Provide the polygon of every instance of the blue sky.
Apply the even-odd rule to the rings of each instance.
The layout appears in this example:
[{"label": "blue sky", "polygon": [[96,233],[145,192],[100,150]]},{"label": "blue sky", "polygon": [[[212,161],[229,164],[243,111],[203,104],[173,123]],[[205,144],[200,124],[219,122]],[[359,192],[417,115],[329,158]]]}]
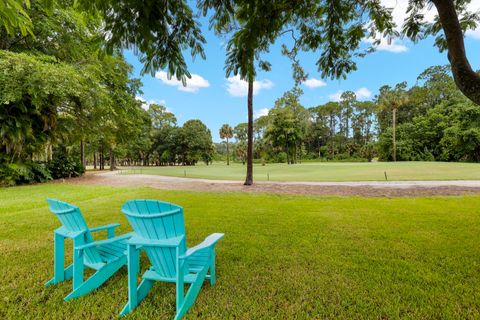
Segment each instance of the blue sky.
[{"label": "blue sky", "polygon": [[[207,40],[205,47],[206,61],[198,57],[193,62],[188,53],[186,56],[190,72],[193,76],[185,88],[174,79],[168,80],[165,72],[159,71],[154,78],[148,74],[140,77],[141,64],[132,52],[126,50],[125,55],[128,62],[134,66],[134,76],[141,78],[143,85],[141,98],[147,102],[163,104],[176,115],[179,125],[190,119],[199,119],[209,127],[215,142],[220,141],[218,131],[222,124],[227,123],[233,126],[247,120],[246,84],[237,78],[227,78],[224,71],[225,51],[225,40],[217,37],[208,29],[208,23],[203,19],[203,30]],[[394,85],[399,82],[406,81],[413,86],[418,75],[429,66],[448,64],[446,53],[440,53],[433,45],[433,39],[427,39],[417,44],[400,40],[396,40],[390,44],[383,42],[376,52],[356,61],[358,70],[348,75],[346,80],[321,79],[315,65],[319,53],[305,53],[300,55],[301,64],[309,74],[309,81],[301,85],[304,92],[300,102],[308,108],[336,99],[342,91],[351,90],[357,92],[358,99],[369,99],[374,97],[382,85]],[[259,72],[255,86],[254,109],[256,116],[265,113],[284,92],[292,88],[293,84],[290,61],[280,53],[280,45],[286,40],[281,38],[264,58],[272,63],[272,70],[268,72]],[[473,69],[480,69],[480,34],[479,30],[467,33],[466,42],[467,51]],[[404,8],[395,8],[394,18],[401,21]],[[473,1],[476,6],[480,6],[480,0]]]}]

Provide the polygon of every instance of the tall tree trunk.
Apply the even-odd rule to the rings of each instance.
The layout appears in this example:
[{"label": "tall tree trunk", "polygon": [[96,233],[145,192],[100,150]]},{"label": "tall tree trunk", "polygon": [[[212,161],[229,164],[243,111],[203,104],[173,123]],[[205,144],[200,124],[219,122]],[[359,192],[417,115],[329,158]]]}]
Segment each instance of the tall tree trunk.
[{"label": "tall tree trunk", "polygon": [[446,37],[448,52],[448,57],[456,85],[463,94],[475,103],[480,105],[480,75],[473,70],[467,58],[464,43],[464,35],[457,14],[454,1],[450,0],[432,0],[433,4],[436,6],[444,33]]},{"label": "tall tree trunk", "polygon": [[333,158],[334,152],[334,143],[333,138],[335,134],[334,117],[335,117],[333,113],[331,113],[330,116],[330,154],[331,158]]},{"label": "tall tree trunk", "polygon": [[291,164],[295,164],[296,162],[296,158],[297,148],[296,143],[293,143],[292,149]]},{"label": "tall tree trunk", "polygon": [[97,154],[94,150],[93,157],[93,164],[95,171],[97,168]]},{"label": "tall tree trunk", "polygon": [[396,110],[398,109],[394,108],[393,111],[392,118],[393,116],[392,122],[393,120],[393,129],[392,133],[393,143],[393,159],[396,163]]},{"label": "tall tree trunk", "polygon": [[53,147],[51,143],[49,143],[48,148],[48,155],[47,157],[48,161],[52,161],[53,157]]},{"label": "tall tree trunk", "polygon": [[80,144],[80,157],[81,163],[84,168],[86,167],[85,156],[85,144],[83,139],[81,139]]},{"label": "tall tree trunk", "polygon": [[113,171],[115,168],[115,162],[113,148],[110,148],[109,152],[110,162],[110,171]]},{"label": "tall tree trunk", "polygon": [[338,138],[339,143],[339,147],[338,152],[341,153],[343,152],[342,144],[343,142],[343,132],[344,130],[342,116],[342,112],[340,109],[338,117],[339,129],[339,140]]},{"label": "tall tree trunk", "polygon": [[290,150],[287,136],[286,139],[286,146],[285,150],[287,157],[287,164],[290,164]]},{"label": "tall tree trunk", "polygon": [[99,164],[100,170],[104,170],[104,148],[103,143],[100,148],[100,160],[99,158],[100,162]]},{"label": "tall tree trunk", "polygon": [[346,137],[345,141],[348,142],[349,134],[349,112],[348,107],[345,114],[346,117],[345,122],[346,133],[345,131],[345,139]]},{"label": "tall tree trunk", "polygon": [[253,81],[253,77],[250,77],[248,84],[248,97],[247,101],[248,113],[247,139],[247,168],[246,179],[244,185],[253,185]]},{"label": "tall tree trunk", "polygon": [[229,139],[227,136],[226,140],[227,144],[227,167],[229,164]]}]

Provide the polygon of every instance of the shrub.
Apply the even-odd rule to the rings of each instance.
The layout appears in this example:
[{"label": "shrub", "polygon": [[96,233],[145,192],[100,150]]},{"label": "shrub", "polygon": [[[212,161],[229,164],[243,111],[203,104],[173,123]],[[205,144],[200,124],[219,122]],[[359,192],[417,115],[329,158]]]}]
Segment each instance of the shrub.
[{"label": "shrub", "polygon": [[36,182],[42,183],[52,179],[52,177],[45,163],[35,162],[31,162],[26,165],[29,167],[30,171],[30,180],[25,182],[27,183]]},{"label": "shrub", "polygon": [[30,161],[23,163],[11,163],[3,162],[0,166],[0,185],[5,186],[11,186],[19,184],[25,184],[37,182],[45,182],[52,179],[52,177],[49,172],[44,163],[41,163]]},{"label": "shrub", "polygon": [[48,163],[47,167],[51,174],[54,179],[66,178],[75,177],[81,176],[85,171],[85,169],[79,160],[74,158],[63,152],[54,153],[53,160]]},{"label": "shrub", "polygon": [[21,177],[25,175],[26,171],[24,166],[14,163],[3,163],[1,164],[0,165],[0,184],[3,186],[11,186],[16,185],[18,180],[20,180]]},{"label": "shrub", "polygon": [[286,163],[287,161],[287,153],[283,152],[281,152],[277,154],[275,158],[275,162],[280,163]]},{"label": "shrub", "polygon": [[360,155],[364,158],[371,162],[372,160],[376,155],[376,145],[373,143],[369,143],[361,147],[360,151]]}]

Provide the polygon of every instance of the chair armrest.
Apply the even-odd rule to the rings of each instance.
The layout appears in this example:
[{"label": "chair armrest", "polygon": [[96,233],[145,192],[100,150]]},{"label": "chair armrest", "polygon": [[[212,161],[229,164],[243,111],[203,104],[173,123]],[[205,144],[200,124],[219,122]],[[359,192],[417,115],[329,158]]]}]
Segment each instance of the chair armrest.
[{"label": "chair armrest", "polygon": [[214,233],[210,235],[203,241],[203,242],[194,247],[188,249],[184,255],[179,258],[181,259],[185,259],[204,249],[210,249],[214,247],[218,241],[224,237],[224,233]]},{"label": "chair armrest", "polygon": [[95,232],[103,230],[112,229],[116,228],[117,227],[121,225],[118,223],[113,223],[111,224],[110,224],[102,226],[91,228],[88,230],[91,232]]},{"label": "chair armrest", "polygon": [[76,246],[75,245],[75,250],[83,250],[89,248],[98,246],[111,243],[117,242],[123,240],[128,239],[133,236],[131,235],[134,233],[129,233],[116,237],[108,239],[96,241],[84,245]]},{"label": "chair armrest", "polygon": [[54,233],[58,234],[64,237],[65,238],[69,238],[73,239],[84,234],[86,230],[79,231],[75,232],[67,230],[64,226],[61,226],[54,231]]},{"label": "chair armrest", "polygon": [[185,236],[181,236],[173,238],[168,239],[156,240],[148,239],[141,237],[137,235],[133,235],[128,241],[128,244],[134,245],[147,246],[169,247],[178,247],[184,240],[185,242]]}]

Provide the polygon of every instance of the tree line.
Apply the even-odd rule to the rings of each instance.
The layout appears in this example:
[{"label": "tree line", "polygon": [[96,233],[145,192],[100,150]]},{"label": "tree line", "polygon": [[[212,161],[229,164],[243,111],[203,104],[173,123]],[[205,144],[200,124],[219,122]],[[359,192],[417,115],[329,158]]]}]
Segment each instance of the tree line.
[{"label": "tree line", "polygon": [[146,112],[148,116],[142,135],[143,139],[143,143],[128,147],[122,156],[121,164],[126,165],[142,165],[146,166],[151,165],[163,166],[168,165],[194,165],[202,160],[207,165],[212,162],[214,155],[214,150],[211,133],[205,124],[197,119],[187,121],[181,126],[177,126],[177,120],[174,114],[167,110],[165,106],[156,104],[150,104]]},{"label": "tree line", "polygon": [[[291,164],[307,160],[327,160],[371,161],[375,158],[381,161],[480,161],[480,128],[478,107],[468,99],[457,89],[447,66],[434,66],[427,69],[419,75],[414,86],[407,88],[407,82],[402,82],[392,87],[386,86],[381,87],[378,94],[370,101],[359,101],[353,91],[342,92],[339,101],[330,101],[324,104],[307,108],[300,104],[302,90],[296,86],[278,99],[266,115],[257,118],[254,122],[254,159],[260,162],[285,162]],[[217,147],[218,152],[228,157],[227,150],[232,149],[232,155],[236,161],[244,161],[246,154],[246,123],[240,123],[233,128],[226,124],[220,129],[220,138],[235,138],[234,142],[228,140],[229,148]]]}]

